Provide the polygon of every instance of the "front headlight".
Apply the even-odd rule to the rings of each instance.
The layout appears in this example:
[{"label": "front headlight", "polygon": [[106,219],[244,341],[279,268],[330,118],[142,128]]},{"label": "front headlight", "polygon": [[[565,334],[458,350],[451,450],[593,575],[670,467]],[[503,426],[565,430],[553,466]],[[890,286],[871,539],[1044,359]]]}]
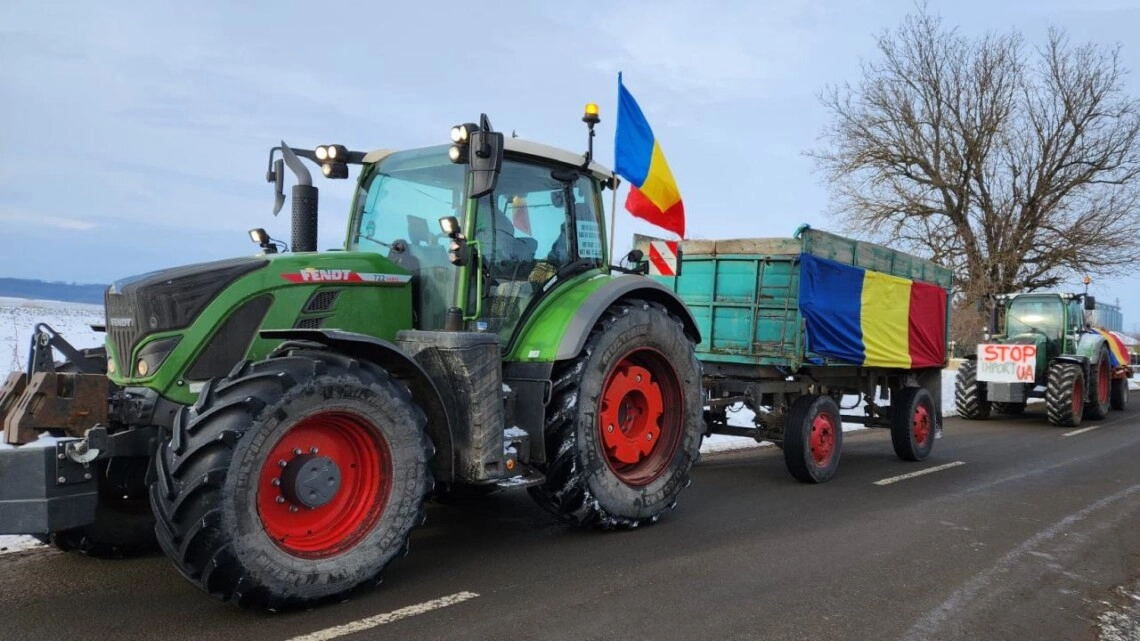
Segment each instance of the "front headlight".
[{"label": "front headlight", "polygon": [[135,367],[137,376],[146,377],[155,373],[181,340],[181,336],[159,340],[146,344],[139,352]]}]

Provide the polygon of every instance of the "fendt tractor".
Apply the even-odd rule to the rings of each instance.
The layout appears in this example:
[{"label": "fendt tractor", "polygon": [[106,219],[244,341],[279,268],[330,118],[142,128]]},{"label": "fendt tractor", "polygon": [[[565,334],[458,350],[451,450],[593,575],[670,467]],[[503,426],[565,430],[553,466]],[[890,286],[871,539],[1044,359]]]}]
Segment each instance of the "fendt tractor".
[{"label": "fendt tractor", "polygon": [[958,414],[966,419],[979,420],[988,418],[993,413],[1014,415],[1023,414],[1029,399],[1044,399],[1048,422],[1059,426],[1077,426],[1085,419],[1096,420],[1105,418],[1110,409],[1121,410],[1127,406],[1132,369],[1128,361],[1114,362],[1108,338],[1092,326],[1092,313],[1096,308],[1095,298],[1087,293],[1025,293],[991,295],[989,331],[1005,328],[990,335],[959,367],[955,382],[955,403]]},{"label": "fendt tractor", "polygon": [[[292,170],[292,247],[284,253],[262,228],[250,231],[264,251],[258,255],[176,268],[118,280],[106,289],[106,347],[80,352],[44,324],[37,326],[28,371],[11,375],[0,399],[7,442],[18,447],[0,450],[0,533],[48,534],[57,546],[105,556],[124,555],[155,540],[185,578],[220,599],[256,607],[284,607],[340,598],[356,588],[376,583],[388,562],[403,554],[433,488],[528,486],[535,500],[563,520],[582,527],[629,528],[655,521],[673,507],[698,457],[703,429],[700,376],[693,345],[701,339],[692,316],[673,292],[649,279],[609,267],[601,192],[617,185],[613,173],[591,161],[595,106],[583,117],[590,129],[590,150],[583,156],[493,132],[487,117],[451,129],[451,143],[404,151],[356,152],[336,144],[305,150],[282,145],[271,150],[268,179],[276,185],[276,212],[284,203],[284,167]],[[317,190],[302,159],[318,164],[327,178],[347,178],[349,164],[361,166],[344,249],[317,253]],[[69,357],[55,364],[53,347]]]},{"label": "fendt tractor", "polygon": [[[547,511],[571,525],[614,530],[652,524],[672,508],[687,485],[705,434],[725,433],[775,441],[795,478],[817,484],[834,475],[843,438],[838,402],[848,393],[864,400],[865,424],[890,426],[897,455],[912,462],[928,457],[941,422],[939,381],[946,354],[945,289],[911,332],[925,343],[923,366],[905,363],[887,368],[841,361],[809,349],[819,336],[801,327],[799,264],[809,254],[950,286],[948,270],[888,249],[806,229],[799,239],[711,244],[704,260],[694,250],[684,277],[649,277],[645,253],[635,248],[616,266],[608,255],[602,192],[617,189],[617,177],[592,160],[597,107],[587,106],[588,148],[582,155],[502,135],[486,118],[451,128],[451,142],[412,150],[358,152],[333,144],[306,151],[283,144],[270,150],[268,180],[275,184],[275,215],[285,203],[285,168],[293,174],[291,248],[256,228],[249,233],[262,250],[256,255],[159,271],[117,281],[105,290],[105,347],[78,350],[46,324],[36,325],[27,371],[12,373],[0,395],[0,414],[9,448],[0,450],[0,533],[36,535],[62,549],[115,558],[160,547],[186,579],[215,597],[245,607],[282,608],[338,599],[377,583],[387,563],[406,552],[411,531],[425,520],[425,501],[522,486]],[[343,249],[317,252],[317,191],[306,162],[330,179],[347,178],[350,164],[361,167]],[[729,426],[725,414],[744,405],[757,412],[753,427]],[[906,288],[890,312],[907,334]],[[834,301],[858,322],[858,293]],[[698,361],[696,348],[707,331],[710,346]],[[870,318],[880,311],[872,299],[865,310]],[[829,311],[815,313],[825,331]]]}]

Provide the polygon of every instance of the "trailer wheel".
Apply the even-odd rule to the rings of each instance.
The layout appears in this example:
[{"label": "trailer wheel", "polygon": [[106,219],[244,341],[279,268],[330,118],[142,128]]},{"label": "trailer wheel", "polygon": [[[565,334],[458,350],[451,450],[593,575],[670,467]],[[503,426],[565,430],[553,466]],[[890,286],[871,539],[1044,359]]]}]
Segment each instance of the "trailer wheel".
[{"label": "trailer wheel", "polygon": [[547,409],[545,483],[528,489],[536,502],[563,521],[580,527],[627,528],[653,523],[674,506],[679,493],[690,484],[690,469],[697,459],[704,428],[700,371],[692,340],[684,334],[681,321],[660,305],[631,299],[612,306],[592,330],[579,357],[556,366],[552,399]]},{"label": "trailer wheel", "polygon": [[1023,402],[1017,403],[1012,403],[992,402],[992,408],[993,412],[998,414],[1015,415],[1019,415],[1023,414],[1027,404]]},{"label": "trailer wheel", "polygon": [[379,366],[322,350],[291,350],[255,363],[247,362],[201,391],[197,405],[182,412],[155,459],[156,481],[150,486],[159,543],[184,577],[214,597],[243,606],[277,608],[309,605],[345,597],[353,590],[377,584],[388,562],[406,553],[409,532],[424,521],[424,503],[432,488],[428,463],[432,450],[425,431],[425,415],[413,402],[408,391]]},{"label": "trailer wheel", "polygon": [[894,451],[899,458],[905,461],[921,461],[926,459],[933,448],[937,415],[933,397],[926,388],[917,387],[900,388],[896,397],[892,399],[891,426],[891,434]]},{"label": "trailer wheel", "polygon": [[1050,366],[1047,375],[1046,406],[1048,421],[1054,425],[1074,427],[1080,424],[1084,407],[1084,384],[1082,368],[1078,364],[1057,361]]},{"label": "trailer wheel", "polygon": [[967,360],[960,364],[955,379],[955,405],[957,413],[960,417],[971,420],[983,420],[989,417],[991,409],[991,403],[985,399],[984,384],[977,381],[976,374],[976,362]]},{"label": "trailer wheel", "polygon": [[843,436],[841,419],[838,406],[830,396],[805,395],[795,399],[785,421],[783,448],[786,466],[794,478],[807,483],[822,483],[831,479],[837,470],[841,452]]},{"label": "trailer wheel", "polygon": [[1089,395],[1084,407],[1083,414],[1084,418],[1095,420],[1106,418],[1110,407],[1111,369],[1109,361],[1109,355],[1107,346],[1102,345],[1099,351],[1099,359],[1090,373],[1089,390]]},{"label": "trailer wheel", "polygon": [[1129,383],[1128,379],[1121,378],[1112,380],[1111,393],[1111,408],[1114,410],[1125,410],[1128,404],[1129,388]]},{"label": "trailer wheel", "polygon": [[[79,553],[98,558],[126,558],[150,553],[158,549],[154,531],[154,519],[149,506],[145,477],[150,459],[143,457],[118,457],[98,461],[95,465],[98,495],[94,522],[81,527],[35,536],[41,542],[50,544],[63,551]],[[101,363],[105,371],[107,358],[105,347],[81,349],[82,355],[87,359]],[[67,373],[80,372],[79,368],[69,361],[55,363],[56,371]]]}]

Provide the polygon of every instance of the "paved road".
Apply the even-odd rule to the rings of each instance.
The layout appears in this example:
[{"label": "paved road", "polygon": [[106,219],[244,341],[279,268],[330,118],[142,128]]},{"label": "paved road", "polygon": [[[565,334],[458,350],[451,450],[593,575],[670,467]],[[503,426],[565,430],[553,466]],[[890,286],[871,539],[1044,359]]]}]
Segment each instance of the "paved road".
[{"label": "paved road", "polygon": [[[839,472],[832,482],[814,487],[794,482],[784,470],[780,450],[765,447],[702,459],[676,511],[656,526],[623,533],[578,532],[560,527],[521,493],[496,494],[461,507],[432,507],[427,525],[414,535],[411,555],[392,566],[382,587],[352,601],[307,612],[277,614],[244,612],[213,601],[183,581],[161,557],[107,563],[48,551],[0,556],[1,638],[19,640],[114,638],[120,639],[280,641],[319,631],[312,639],[331,639],[330,627],[353,623],[367,629],[337,637],[351,641],[367,639],[653,639],[657,640],[808,639],[1031,639],[1035,641],[1096,639],[1096,616],[1125,597],[1115,587],[1137,585],[1140,568],[1140,404],[1112,414],[1095,429],[1078,433],[1049,426],[1039,412],[1011,420],[974,422],[951,419],[930,460],[910,465],[894,458],[886,431],[849,432]],[[881,485],[875,481],[940,466],[940,471]]]}]

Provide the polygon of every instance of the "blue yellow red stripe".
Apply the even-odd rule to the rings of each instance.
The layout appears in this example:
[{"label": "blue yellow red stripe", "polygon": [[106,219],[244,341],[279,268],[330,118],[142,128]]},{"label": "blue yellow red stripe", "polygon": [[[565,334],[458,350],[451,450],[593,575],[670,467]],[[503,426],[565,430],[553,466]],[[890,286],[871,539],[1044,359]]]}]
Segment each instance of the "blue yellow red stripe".
[{"label": "blue yellow red stripe", "polygon": [[624,178],[631,184],[625,205],[630,214],[685,237],[685,220],[683,200],[660,145],[637,102],[624,86],[619,72],[618,114],[615,141],[615,173]]},{"label": "blue yellow red stripe", "polygon": [[1104,337],[1109,348],[1110,356],[1110,363],[1112,367],[1119,367],[1130,362],[1130,357],[1127,348],[1122,340],[1112,332],[1099,328],[1094,329]]},{"label": "blue yellow red stripe", "polygon": [[801,262],[799,305],[805,322],[808,351],[858,365],[909,369],[943,366],[946,356],[946,317],[947,291],[937,285],[890,275],[802,253]]}]

